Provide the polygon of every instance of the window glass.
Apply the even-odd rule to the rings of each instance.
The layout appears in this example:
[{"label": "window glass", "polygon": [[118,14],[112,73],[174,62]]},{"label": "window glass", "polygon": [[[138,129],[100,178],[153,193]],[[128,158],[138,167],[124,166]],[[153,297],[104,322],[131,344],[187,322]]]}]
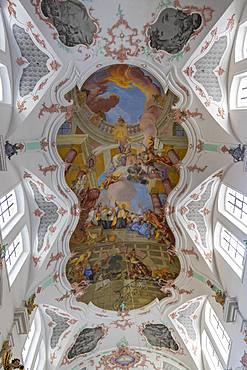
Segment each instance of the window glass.
[{"label": "window glass", "polygon": [[17,237],[15,239],[7,248],[5,256],[5,260],[8,272],[9,273],[13,268],[18,260],[22,254],[24,250],[23,247],[23,242],[22,235],[20,232]]},{"label": "window glass", "polygon": [[226,363],[228,359],[231,345],[231,340],[219,319],[209,303],[210,302],[207,302],[206,307],[206,323],[211,334],[214,340],[216,345],[219,350],[222,357]]},{"label": "window glass", "polygon": [[246,226],[247,226],[247,197],[244,195],[236,191],[229,187],[227,187],[226,195],[226,199],[225,206],[227,211]]},{"label": "window glass", "polygon": [[0,226],[2,230],[10,220],[16,215],[17,211],[17,202],[15,192],[16,191],[12,190],[6,195],[1,198],[0,199]]},{"label": "window glass", "polygon": [[217,248],[223,257],[234,271],[240,276],[238,277],[242,277],[243,270],[245,261],[246,249],[246,247],[231,233],[226,229],[222,227],[221,234],[220,243],[219,248]]}]

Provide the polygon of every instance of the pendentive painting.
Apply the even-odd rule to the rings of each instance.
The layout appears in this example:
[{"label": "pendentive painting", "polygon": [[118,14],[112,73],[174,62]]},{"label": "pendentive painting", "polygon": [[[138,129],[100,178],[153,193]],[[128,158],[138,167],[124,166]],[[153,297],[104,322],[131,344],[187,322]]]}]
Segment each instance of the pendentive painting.
[{"label": "pendentive painting", "polygon": [[167,198],[179,181],[179,168],[188,147],[185,130],[173,120],[172,110],[178,102],[178,98],[164,83],[142,68],[136,66],[119,64],[106,67],[97,71],[86,80],[80,89],[76,87],[65,97],[73,103],[73,113],[71,119],[63,124],[59,130],[57,138],[58,151],[65,164],[65,177],[68,184],[77,196],[80,207],[80,215],[78,224],[70,240],[71,257],[67,264],[66,274],[77,301],[87,303],[91,302],[101,308],[109,310],[134,309],[145,306],[157,298],[161,300],[168,295],[165,287],[168,283],[172,285],[180,272],[180,263],[175,250],[175,239],[166,219]]}]

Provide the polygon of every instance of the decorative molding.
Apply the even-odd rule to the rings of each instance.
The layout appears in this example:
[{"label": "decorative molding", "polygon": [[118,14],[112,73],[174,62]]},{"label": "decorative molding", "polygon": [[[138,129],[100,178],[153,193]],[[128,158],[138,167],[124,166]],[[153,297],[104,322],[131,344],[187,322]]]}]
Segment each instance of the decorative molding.
[{"label": "decorative molding", "polygon": [[205,38],[194,52],[185,65],[183,69],[183,73],[189,84],[198,98],[213,117],[225,130],[229,127],[227,125],[229,121],[228,110],[227,86],[228,80],[228,65],[232,46],[239,16],[235,13],[235,9],[231,5],[224,14],[218,21],[215,26]]},{"label": "decorative molding", "polygon": [[16,326],[18,335],[19,334],[27,334],[29,331],[29,319],[28,315],[27,310],[26,308],[16,308],[14,314],[14,323]]},{"label": "decorative molding", "polygon": [[48,325],[52,327],[52,335],[50,339],[50,346],[53,350],[57,345],[58,343],[60,338],[65,331],[70,327],[70,324],[68,323],[70,319],[69,317],[64,317],[58,314],[50,309],[45,309],[45,313],[50,317],[55,324],[55,326],[50,325]]},{"label": "decorative molding", "polygon": [[39,80],[41,79],[51,71],[47,68],[47,64],[49,57],[35,45],[28,33],[21,27],[14,23],[13,28],[13,33],[17,43],[19,47],[23,58],[22,60],[22,64],[25,65],[22,74],[19,85],[20,96],[23,97],[31,93],[34,89]]},{"label": "decorative molding", "polygon": [[208,218],[211,214],[215,192],[220,182],[220,178],[217,176],[212,176],[195,189],[193,193],[186,197],[186,198],[181,204],[179,216],[181,219],[184,226],[206,261],[212,267],[212,258],[213,256],[211,239],[211,233],[209,235]]},{"label": "decorative molding", "polygon": [[209,97],[212,97],[215,102],[219,103],[222,99],[222,92],[221,87],[219,83],[219,78],[220,74],[224,73],[223,69],[217,73],[215,73],[216,69],[220,64],[221,59],[224,53],[227,48],[227,36],[225,35],[217,39],[207,54],[200,59],[195,63],[196,72],[194,74],[194,78],[198,83],[204,87]]},{"label": "decorative molding", "polygon": [[32,189],[34,196],[35,201],[37,204],[39,208],[36,213],[39,218],[40,216],[40,221],[38,231],[38,244],[37,248],[38,252],[40,252],[43,246],[44,241],[46,233],[47,233],[49,228],[53,226],[57,221],[59,216],[57,212],[58,212],[58,208],[56,204],[51,201],[49,201],[45,200],[44,196],[40,193],[38,188],[36,184],[32,181],[28,181]]}]

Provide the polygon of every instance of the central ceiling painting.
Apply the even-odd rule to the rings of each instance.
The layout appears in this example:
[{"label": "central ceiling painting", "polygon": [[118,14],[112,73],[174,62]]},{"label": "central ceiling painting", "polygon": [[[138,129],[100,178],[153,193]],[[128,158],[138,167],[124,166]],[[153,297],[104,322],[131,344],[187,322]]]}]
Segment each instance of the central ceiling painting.
[{"label": "central ceiling painting", "polygon": [[[86,94],[85,103],[92,112],[102,114],[102,118],[108,123],[115,126],[121,119],[128,125],[134,125],[142,120],[142,116],[148,112],[155,98],[161,95],[163,90],[158,81],[154,79],[151,75],[140,68],[128,65],[112,65],[112,66],[104,68],[94,74],[87,80],[83,86],[83,90]],[[152,112],[156,114],[156,119],[160,114],[160,112]]]},{"label": "central ceiling painting", "polygon": [[81,89],[76,87],[65,97],[73,103],[73,112],[70,118],[60,129],[57,139],[57,149],[65,164],[65,175],[67,183],[77,196],[80,204],[80,216],[78,224],[70,240],[71,257],[67,264],[66,273],[76,300],[87,303],[92,302],[98,307],[110,310],[133,309],[142,307],[157,298],[162,299],[168,295],[167,286],[172,286],[180,271],[180,263],[175,251],[175,240],[166,219],[167,197],[178,182],[180,163],[187,151],[187,140],[183,129],[174,123],[172,112],[178,100],[176,96],[167,88],[163,88],[160,82],[142,68],[130,65],[112,65],[98,71],[86,80]]}]

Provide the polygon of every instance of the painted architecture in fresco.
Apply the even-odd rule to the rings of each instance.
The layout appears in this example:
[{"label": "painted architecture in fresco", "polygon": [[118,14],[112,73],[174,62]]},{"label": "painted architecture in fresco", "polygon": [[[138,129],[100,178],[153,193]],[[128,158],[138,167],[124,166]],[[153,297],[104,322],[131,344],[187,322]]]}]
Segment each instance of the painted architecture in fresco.
[{"label": "painted architecture in fresco", "polygon": [[168,295],[164,286],[172,286],[180,271],[180,264],[175,251],[175,240],[166,220],[167,197],[179,181],[179,165],[187,150],[187,140],[182,127],[175,124],[171,113],[178,99],[168,88],[165,92],[158,81],[147,72],[138,67],[130,65],[113,65],[100,70],[87,79],[80,90],[76,87],[66,97],[74,101],[72,118],[60,128],[57,140],[58,151],[65,164],[65,174],[67,183],[76,194],[80,202],[80,220],[71,238],[70,245],[72,256],[67,265],[67,276],[77,300],[87,303],[91,302],[104,309],[115,310],[139,308],[151,302],[156,298],[161,299]]}]

